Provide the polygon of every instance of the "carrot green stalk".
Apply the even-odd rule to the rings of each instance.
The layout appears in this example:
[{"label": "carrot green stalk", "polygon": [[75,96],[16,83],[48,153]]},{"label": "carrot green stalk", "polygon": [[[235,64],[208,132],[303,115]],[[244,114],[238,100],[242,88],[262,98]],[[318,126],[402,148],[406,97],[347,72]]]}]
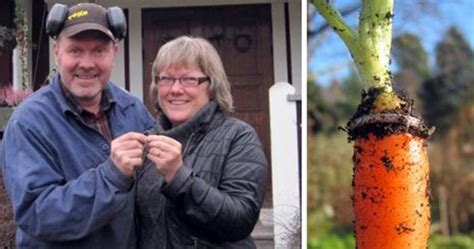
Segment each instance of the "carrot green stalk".
[{"label": "carrot green stalk", "polygon": [[359,73],[368,90],[363,93],[363,99],[356,113],[348,123],[347,128],[350,140],[354,140],[354,191],[353,202],[355,218],[356,249],[426,249],[430,230],[429,181],[429,167],[425,139],[430,135],[422,121],[413,115],[413,103],[402,96],[397,95],[393,89],[389,67],[390,62],[391,30],[393,14],[393,0],[362,0],[362,7],[358,32],[353,31],[344,21],[339,12],[326,0],[314,0],[315,7],[342,39],[350,51]]},{"label": "carrot green stalk", "polygon": [[338,10],[331,5],[328,0],[314,0],[314,5],[319,12],[329,23],[347,46],[353,58],[362,81],[370,88],[379,88],[383,89],[383,93],[373,108],[380,111],[384,109],[395,109],[400,107],[400,100],[393,91],[391,80],[391,76],[389,68],[390,62],[391,36],[391,32],[393,13],[393,0],[363,0],[358,32],[354,32],[343,20]]}]

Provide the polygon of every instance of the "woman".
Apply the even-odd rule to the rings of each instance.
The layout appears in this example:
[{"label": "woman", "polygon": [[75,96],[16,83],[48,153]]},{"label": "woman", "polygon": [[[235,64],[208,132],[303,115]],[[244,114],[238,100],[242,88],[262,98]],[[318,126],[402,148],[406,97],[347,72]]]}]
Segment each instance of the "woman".
[{"label": "woman", "polygon": [[263,199],[267,172],[267,163],[260,143],[256,133],[250,125],[228,115],[234,108],[228,80],[218,53],[210,43],[200,38],[180,37],[163,45],[157,55],[153,65],[152,95],[160,112],[156,126],[149,136],[147,159],[143,168],[138,174],[137,193],[137,210],[140,229],[139,248],[256,248],[250,235],[258,219]]}]

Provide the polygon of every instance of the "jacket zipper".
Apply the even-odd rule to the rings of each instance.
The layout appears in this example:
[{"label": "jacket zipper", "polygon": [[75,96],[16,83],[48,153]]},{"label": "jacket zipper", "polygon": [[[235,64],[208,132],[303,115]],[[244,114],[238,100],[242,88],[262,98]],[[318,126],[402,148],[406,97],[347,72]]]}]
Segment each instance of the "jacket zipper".
[{"label": "jacket zipper", "polygon": [[[184,162],[184,158],[189,147],[189,145],[192,139],[196,133],[197,132],[193,132],[190,136],[187,142],[186,143],[183,153],[183,160]],[[193,242],[193,248],[197,249],[198,247],[198,238],[194,236],[191,236],[191,238]]]},{"label": "jacket zipper", "polygon": [[[186,143],[184,148],[182,157],[183,161],[187,150],[189,146],[191,140],[195,133],[195,132],[191,134],[187,142]],[[198,245],[197,238],[193,236],[192,238],[193,242],[193,246],[194,248],[198,248],[197,245]],[[165,197],[164,204],[165,208],[164,211],[164,217],[166,217],[167,209],[167,200]],[[167,248],[167,241],[165,244],[165,248]]]},{"label": "jacket zipper", "polygon": [[[186,157],[186,152],[188,151],[190,143],[192,139],[196,133],[197,132],[193,132],[190,136],[188,140],[185,145],[183,152],[183,162],[184,160],[185,155]],[[193,242],[193,248],[197,249],[198,247],[198,241],[197,237],[193,236],[191,236],[191,238]]]},{"label": "jacket zipper", "polygon": [[193,236],[191,237],[193,241],[193,247],[196,249],[198,248],[198,239],[195,237]]}]

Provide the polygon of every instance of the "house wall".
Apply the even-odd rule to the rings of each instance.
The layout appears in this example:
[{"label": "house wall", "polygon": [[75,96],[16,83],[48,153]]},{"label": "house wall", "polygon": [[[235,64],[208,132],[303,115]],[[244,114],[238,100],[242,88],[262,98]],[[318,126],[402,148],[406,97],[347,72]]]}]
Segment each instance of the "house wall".
[{"label": "house wall", "polygon": [[[273,43],[275,82],[290,82],[296,89],[296,94],[289,97],[295,100],[301,100],[301,33],[301,0],[292,1],[286,0],[184,0],[177,1],[173,0],[163,0],[159,1],[147,0],[137,0],[133,1],[125,0],[97,0],[96,3],[106,6],[119,6],[128,10],[128,17],[129,27],[128,31],[129,47],[129,58],[133,63],[129,63],[129,72],[130,92],[136,96],[143,100],[143,79],[142,36],[141,32],[142,30],[141,9],[146,8],[193,6],[256,4],[270,3],[272,7]],[[112,80],[124,87],[125,85],[125,68],[123,42],[121,42],[118,57],[112,75]],[[62,3],[69,6],[82,1],[74,0],[45,0],[49,9],[55,3]],[[289,24],[285,19],[285,4],[288,4]],[[287,37],[289,37],[290,44],[287,44]],[[54,65],[53,57],[50,64]],[[287,36],[287,30],[289,30],[289,36]],[[291,51],[287,54],[287,48]],[[291,65],[287,64],[291,61]],[[292,78],[292,82],[288,81]]]}]

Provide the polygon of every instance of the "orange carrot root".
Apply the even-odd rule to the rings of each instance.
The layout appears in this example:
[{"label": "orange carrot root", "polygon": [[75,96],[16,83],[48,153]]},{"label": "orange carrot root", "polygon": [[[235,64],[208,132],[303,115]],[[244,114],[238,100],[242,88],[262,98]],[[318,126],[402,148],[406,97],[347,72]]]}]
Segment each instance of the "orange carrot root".
[{"label": "orange carrot root", "polygon": [[354,194],[353,201],[355,216],[356,243],[358,249],[426,249],[430,230],[429,179],[429,166],[426,146],[423,138],[406,133],[389,135],[382,138],[378,138],[371,134],[366,138],[356,138],[354,148]]}]

